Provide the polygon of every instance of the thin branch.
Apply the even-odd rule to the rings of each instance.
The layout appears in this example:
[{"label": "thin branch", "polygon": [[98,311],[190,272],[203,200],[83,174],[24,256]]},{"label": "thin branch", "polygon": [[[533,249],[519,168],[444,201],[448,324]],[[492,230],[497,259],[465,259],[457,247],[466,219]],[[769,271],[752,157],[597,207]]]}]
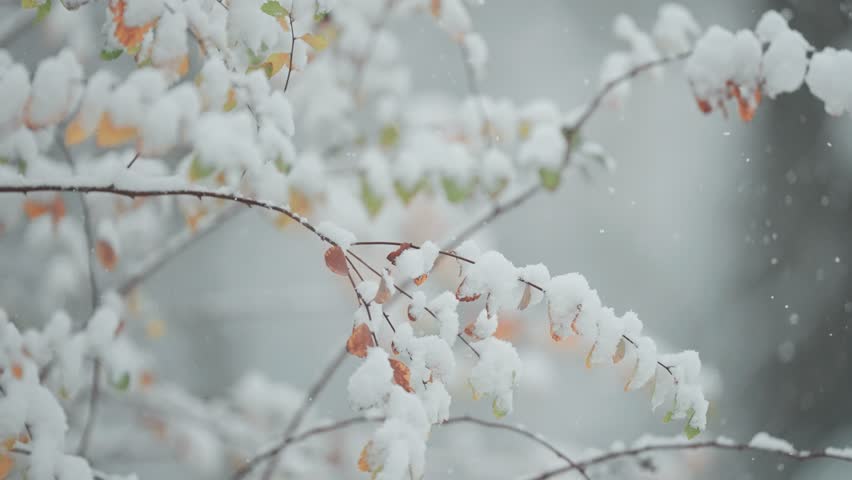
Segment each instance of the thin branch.
[{"label": "thin branch", "polygon": [[748,451],[769,453],[798,461],[807,461],[821,459],[832,459],[852,463],[852,457],[845,455],[823,451],[812,452],[803,450],[779,450],[750,444],[736,443],[729,440],[719,439],[694,443],[674,442],[667,444],[657,444],[606,453],[591,458],[580,462],[575,465],[569,465],[544,472],[528,480],[544,480],[580,468],[586,468],[592,465],[600,464],[628,456],[636,456],[644,453],[656,451],[675,451],[686,450],[711,449],[734,451]]},{"label": "thin branch", "polygon": [[289,85],[290,80],[293,67],[293,62],[295,43],[296,39],[293,24],[293,20],[292,13],[288,13],[288,17],[290,24],[290,28],[291,40],[289,60],[288,70],[283,91],[286,92]]},{"label": "thin branch", "polygon": [[471,416],[463,416],[459,417],[454,417],[447,420],[443,425],[451,425],[457,423],[472,423],[489,428],[506,430],[525,437],[543,446],[568,463],[572,468],[577,470],[580,475],[587,480],[591,480],[585,471],[585,466],[576,462],[541,436],[535,433],[529,431],[519,426],[479,419]]},{"label": "thin branch", "polygon": [[[93,433],[97,414],[100,389],[101,359],[95,357],[92,371],[91,388],[87,415],[83,425],[83,429],[77,451],[78,455],[85,458]],[[82,207],[83,221],[87,246],[87,252],[91,299],[91,314],[83,325],[84,330],[93,316],[98,305],[100,296],[95,276],[95,261],[93,256],[95,248],[92,220],[84,193],[79,193],[80,202]],[[74,174],[76,174],[76,165],[67,147],[62,139],[58,139],[57,143],[66,161]]]},{"label": "thin branch", "polygon": [[[290,421],[285,430],[281,440],[268,457],[272,457],[261,479],[268,480],[272,476],[287,446],[293,441],[290,437],[299,427],[312,403],[328,383],[333,375],[344,361],[348,354],[347,349],[341,348],[330,364],[326,367],[305,396],[302,403]],[[233,474],[232,479],[236,480],[242,478],[249,473],[261,462],[267,457],[260,458],[256,455]]]}]

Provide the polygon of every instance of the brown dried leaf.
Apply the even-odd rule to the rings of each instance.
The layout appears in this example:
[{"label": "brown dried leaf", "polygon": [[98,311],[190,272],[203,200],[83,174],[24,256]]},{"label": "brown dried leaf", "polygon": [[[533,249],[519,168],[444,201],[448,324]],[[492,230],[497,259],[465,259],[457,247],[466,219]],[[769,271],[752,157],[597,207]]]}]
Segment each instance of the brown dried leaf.
[{"label": "brown dried leaf", "polygon": [[420,286],[427,280],[428,276],[429,275],[425,274],[425,273],[413,279],[415,285]]},{"label": "brown dried leaf", "polygon": [[379,304],[383,304],[387,302],[391,297],[392,293],[389,286],[386,281],[384,277],[382,277],[376,295],[373,300],[373,302]]},{"label": "brown dried leaf", "polygon": [[396,259],[406,250],[412,247],[411,243],[406,242],[399,245],[399,247],[387,255],[387,259],[391,264],[396,265]]},{"label": "brown dried leaf", "polygon": [[474,333],[475,329],[475,322],[471,322],[464,328],[464,332],[467,336],[475,338],[477,338]]},{"label": "brown dried leaf", "polygon": [[521,299],[517,308],[519,310],[524,310],[528,307],[531,300],[531,285],[527,284],[522,295]]},{"label": "brown dried leaf", "polygon": [[593,354],[596,349],[597,345],[597,343],[595,343],[590,350],[587,355],[585,359],[585,364],[586,368],[590,369],[592,367],[591,360]]},{"label": "brown dried leaf", "polygon": [[465,282],[464,278],[457,288],[455,295],[456,299],[462,302],[473,302],[480,298],[481,294],[476,294],[469,296],[465,296],[460,292]]},{"label": "brown dried leaf", "polygon": [[349,353],[360,358],[366,358],[369,347],[376,346],[369,328],[366,323],[362,323],[354,328],[351,335],[347,341],[346,348]]},{"label": "brown dried leaf", "polygon": [[339,275],[346,276],[349,270],[345,255],[340,246],[334,245],[327,250],[324,255],[326,266],[333,272]]},{"label": "brown dried leaf", "polygon": [[411,375],[409,367],[401,361],[396,359],[388,359],[393,370],[393,381],[409,393],[413,393],[414,391],[410,384],[410,379]]},{"label": "brown dried leaf", "polygon": [[622,361],[625,355],[626,351],[626,344],[623,338],[618,343],[616,351],[613,355],[612,359],[614,364],[617,364]]},{"label": "brown dried leaf", "polygon": [[101,239],[96,242],[95,251],[97,258],[105,270],[111,271],[115,268],[117,261],[117,256],[114,248],[105,240]]},{"label": "brown dried leaf", "polygon": [[413,314],[411,310],[412,306],[410,303],[406,310],[408,319],[412,322],[415,322],[417,319],[417,317]]}]

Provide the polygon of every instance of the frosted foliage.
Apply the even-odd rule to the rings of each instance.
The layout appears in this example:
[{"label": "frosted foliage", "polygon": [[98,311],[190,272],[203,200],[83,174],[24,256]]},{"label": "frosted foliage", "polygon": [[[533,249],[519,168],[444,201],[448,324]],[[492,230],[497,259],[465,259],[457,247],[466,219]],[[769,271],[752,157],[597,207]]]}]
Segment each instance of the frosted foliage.
[{"label": "frosted foliage", "polygon": [[[780,12],[766,11],[753,28],[703,27],[687,8],[675,3],[662,3],[655,16],[615,14],[608,33],[620,46],[601,57],[586,103],[565,106],[563,99],[540,98],[524,101],[491,96],[483,83],[491,55],[502,55],[477,28],[479,0],[335,0],[110,0],[106,2],[24,0],[2,29],[31,28],[33,34],[5,40],[0,57],[0,234],[7,236],[10,261],[31,261],[36,267],[10,282],[13,298],[32,298],[32,307],[0,316],[0,475],[12,460],[11,479],[24,473],[32,480],[83,480],[119,477],[98,471],[100,461],[158,446],[206,478],[333,478],[360,451],[356,467],[376,480],[415,480],[427,477],[426,450],[433,429],[445,422],[515,432],[553,450],[571,438],[550,442],[511,424],[481,420],[478,404],[462,417],[454,400],[469,390],[497,419],[511,413],[523,372],[518,345],[529,365],[524,384],[535,392],[547,392],[564,355],[577,354],[593,374],[605,369],[633,396],[645,395],[666,420],[680,419],[685,438],[642,437],[635,445],[691,449],[688,439],[710,427],[707,408],[719,382],[693,349],[671,354],[635,313],[607,306],[581,273],[553,273],[543,263],[517,267],[488,238],[489,226],[532,197],[585,175],[593,185],[614,166],[607,147],[588,138],[588,122],[606,108],[625,105],[639,77],[659,77],[672,62],[685,62],[680,81],[702,113],[735,111],[749,122],[761,102],[806,86],[832,116],[852,112],[852,52],[828,46],[817,52]],[[224,395],[201,399],[172,381],[170,341],[150,345],[171,331],[149,279],[194,243],[247,208],[274,233],[306,235],[281,247],[281,255],[305,255],[328,276],[321,292],[294,290],[303,304],[352,302],[348,313],[329,317],[346,346],[324,337],[339,355],[327,370],[303,363],[320,377],[303,389],[246,371]],[[426,92],[411,66],[409,38],[398,26],[425,28],[423,21],[437,26],[435,41],[456,51],[456,67],[440,59],[416,59],[457,69],[463,91]],[[310,408],[350,368],[344,400],[361,417],[349,420],[320,419]],[[812,458],[783,440],[759,433],[747,445],[720,438],[704,445]],[[465,440],[464,460],[481,457],[480,442]],[[819,456],[852,458],[851,450],[836,447]],[[626,444],[616,444],[603,455],[623,457]],[[585,463],[606,462],[590,450],[580,458]],[[256,248],[250,235],[239,238],[242,249]],[[18,296],[18,287],[31,282],[37,289]],[[476,235],[490,246],[482,249],[468,238]],[[108,399],[121,408],[95,408]],[[693,465],[673,475],[694,475]],[[292,250],[310,241],[314,250]]]}]

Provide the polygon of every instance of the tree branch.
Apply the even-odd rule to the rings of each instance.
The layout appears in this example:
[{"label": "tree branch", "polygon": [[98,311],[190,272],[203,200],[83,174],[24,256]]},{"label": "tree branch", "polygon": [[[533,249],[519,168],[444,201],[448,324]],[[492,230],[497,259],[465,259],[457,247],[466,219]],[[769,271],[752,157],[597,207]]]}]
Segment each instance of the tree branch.
[{"label": "tree branch", "polygon": [[528,480],[544,480],[580,468],[586,468],[592,465],[600,464],[629,456],[636,456],[644,453],[658,451],[669,451],[711,449],[734,451],[748,451],[769,453],[799,461],[807,461],[821,459],[832,459],[852,463],[852,456],[844,455],[822,451],[813,452],[802,450],[779,450],[750,444],[738,443],[725,439],[721,439],[700,442],[688,443],[684,441],[674,441],[668,444],[660,443],[602,454],[580,462],[576,466],[569,465],[541,473]]},{"label": "tree branch", "polygon": [[[333,375],[344,361],[348,353],[345,348],[340,349],[332,361],[323,371],[306,395],[302,403],[287,426],[277,449],[273,454],[262,477],[263,480],[267,480],[271,477],[278,465],[279,461],[290,441],[290,437],[299,427],[312,403],[328,383]],[[231,477],[235,480],[242,478],[252,470],[262,460],[255,460],[257,456],[246,464]]]}]

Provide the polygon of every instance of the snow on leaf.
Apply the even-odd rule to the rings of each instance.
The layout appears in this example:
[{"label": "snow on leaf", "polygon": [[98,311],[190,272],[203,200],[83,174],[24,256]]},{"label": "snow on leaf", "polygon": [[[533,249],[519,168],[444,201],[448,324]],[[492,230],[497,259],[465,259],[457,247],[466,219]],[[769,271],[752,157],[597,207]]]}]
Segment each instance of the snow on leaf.
[{"label": "snow on leaf", "polygon": [[285,67],[290,65],[290,53],[284,52],[271,53],[260,65],[255,68],[262,68],[266,74],[267,78],[271,78]]},{"label": "snow on leaf", "polygon": [[531,287],[528,283],[524,289],[521,299],[517,307],[517,310],[525,310],[529,305],[530,301],[532,297]]},{"label": "snow on leaf", "polygon": [[375,346],[372,335],[368,326],[366,323],[361,323],[353,329],[352,333],[346,343],[346,348],[349,353],[360,358],[366,358],[368,349],[371,347]]},{"label": "snow on leaf", "polygon": [[480,293],[476,293],[471,295],[464,295],[462,292],[465,281],[464,278],[457,288],[455,293],[456,299],[462,302],[473,302],[479,299],[481,295]]},{"label": "snow on leaf", "polygon": [[386,258],[391,264],[396,265],[396,261],[399,256],[405,251],[412,247],[412,243],[404,242],[399,245],[396,249],[388,254]]},{"label": "snow on leaf", "polygon": [[393,370],[393,382],[403,388],[406,392],[413,393],[414,391],[410,384],[411,374],[409,367],[401,361],[396,359],[388,359]]},{"label": "snow on leaf", "polygon": [[342,276],[346,276],[349,270],[345,255],[342,249],[339,246],[335,245],[326,250],[324,257],[326,265],[332,272]]}]

